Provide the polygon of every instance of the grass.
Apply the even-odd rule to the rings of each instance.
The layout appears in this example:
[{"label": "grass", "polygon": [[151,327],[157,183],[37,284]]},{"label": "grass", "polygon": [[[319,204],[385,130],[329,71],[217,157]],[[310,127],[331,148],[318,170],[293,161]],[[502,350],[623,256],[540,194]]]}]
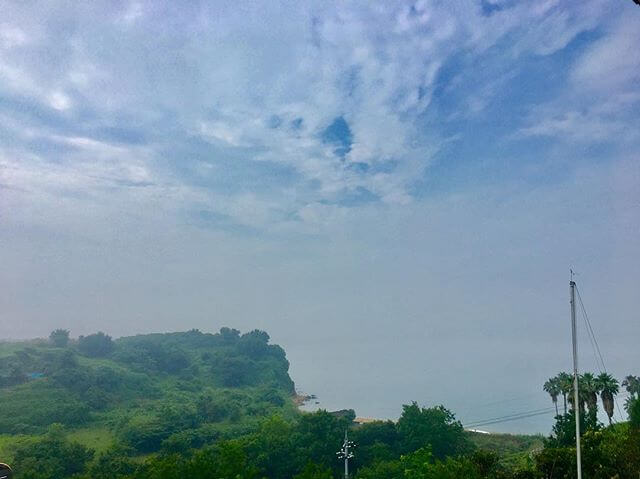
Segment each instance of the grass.
[{"label": "grass", "polygon": [[24,435],[12,435],[0,434],[0,462],[9,463],[13,462],[13,450],[15,446],[25,441],[30,439],[36,436]]},{"label": "grass", "polygon": [[543,436],[539,435],[496,434],[498,433],[484,434],[470,432],[469,436],[471,440],[478,448],[491,451],[500,455],[502,464],[506,466],[511,467],[526,463],[529,459],[532,453],[539,450],[543,447],[544,442]]},{"label": "grass", "polygon": [[491,434],[469,433],[469,437],[476,446],[482,449],[488,450],[505,454],[511,453],[530,452],[543,446],[543,437],[540,435],[528,435],[506,434],[493,433]]},{"label": "grass", "polygon": [[116,441],[116,437],[107,427],[101,426],[95,426],[76,429],[68,432],[67,436],[69,440],[77,442],[96,451],[96,455],[105,451]]}]

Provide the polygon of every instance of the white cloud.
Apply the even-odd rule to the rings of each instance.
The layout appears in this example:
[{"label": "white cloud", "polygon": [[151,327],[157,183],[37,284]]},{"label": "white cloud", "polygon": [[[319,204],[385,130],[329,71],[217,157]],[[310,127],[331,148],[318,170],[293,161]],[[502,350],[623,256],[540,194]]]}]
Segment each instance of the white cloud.
[{"label": "white cloud", "polygon": [[27,43],[27,35],[18,27],[10,25],[6,25],[2,24],[4,25],[0,25],[0,49],[4,49],[8,50],[17,47],[21,46]]},{"label": "white cloud", "polygon": [[[285,202],[267,211],[288,211],[319,202],[339,203],[343,194],[365,188],[386,202],[405,204],[412,199],[409,190],[451,135],[440,135],[437,123],[424,123],[423,116],[433,110],[438,77],[449,61],[459,62],[460,73],[474,79],[469,56],[515,61],[530,55],[548,55],[563,48],[582,31],[592,29],[601,18],[602,6],[597,2],[584,2],[579,9],[555,0],[533,4],[503,4],[490,16],[483,15],[479,3],[420,1],[415,3],[366,5],[329,2],[320,5],[275,3],[268,8],[223,2],[179,8],[172,4],[131,2],[112,12],[108,4],[79,4],[73,10],[54,7],[36,13],[27,5],[13,7],[2,28],[3,45],[12,46],[3,53],[0,72],[13,95],[29,98],[64,113],[67,124],[81,121],[78,109],[95,116],[74,126],[84,132],[47,133],[69,138],[91,138],[91,129],[119,128],[121,119],[158,135],[139,162],[161,183],[175,183],[171,167],[178,168],[190,158],[161,159],[170,168],[157,169],[157,160],[164,146],[196,138],[212,143],[212,155],[270,162],[293,169],[300,177],[292,195],[285,191],[254,194],[266,203]],[[477,117],[509,81],[516,66],[505,65],[495,78],[482,77],[463,95]],[[340,115],[345,118],[353,135],[353,146],[344,159],[334,156],[332,146],[322,143],[322,130]],[[573,108],[565,117],[557,114],[523,130],[524,134],[546,135],[554,131],[572,131],[572,124],[586,119],[583,113]],[[111,155],[95,152],[87,143],[82,150],[88,161],[111,161]],[[603,120],[590,121],[592,131],[613,132],[615,127],[601,128]],[[223,214],[240,215],[240,210],[227,204]],[[353,163],[369,165],[369,171],[353,169]],[[105,18],[99,25],[81,19]],[[28,56],[14,50],[18,47],[30,49]],[[136,162],[128,151],[122,158]],[[271,117],[280,121],[275,129]],[[393,163],[395,168],[378,171]],[[457,116],[447,111],[448,120]]]},{"label": "white cloud", "polygon": [[552,101],[532,108],[528,125],[520,129],[519,136],[545,136],[575,143],[588,144],[596,142],[607,142],[627,151],[640,151],[640,131],[637,127],[637,113],[640,107],[640,57],[637,53],[637,47],[640,43],[640,32],[635,18],[622,14],[606,27],[601,37],[586,48],[569,70],[569,81],[561,95]]},{"label": "white cloud", "polygon": [[63,111],[68,109],[72,106],[72,102],[68,96],[62,92],[58,91],[53,91],[49,96],[49,103],[51,107],[57,110]]},{"label": "white cloud", "polygon": [[637,88],[640,81],[640,54],[638,54],[638,45],[640,45],[640,28],[638,28],[638,18],[631,15],[623,15],[611,28],[603,38],[599,40],[584,53],[572,70],[571,77],[575,87],[588,89],[607,96],[618,94],[621,89],[625,91],[634,90],[637,94]]}]

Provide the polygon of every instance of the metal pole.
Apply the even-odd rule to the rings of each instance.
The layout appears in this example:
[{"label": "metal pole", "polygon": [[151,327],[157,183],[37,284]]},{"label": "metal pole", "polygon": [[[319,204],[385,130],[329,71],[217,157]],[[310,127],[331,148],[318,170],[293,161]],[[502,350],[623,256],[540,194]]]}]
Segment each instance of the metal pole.
[{"label": "metal pole", "polygon": [[348,479],[349,475],[348,469],[349,449],[347,430],[345,430],[344,450],[345,454],[345,461],[344,465],[345,469],[345,479]]},{"label": "metal pole", "polygon": [[577,471],[577,479],[582,479],[581,460],[580,426],[580,412],[579,391],[578,370],[577,347],[577,331],[575,305],[575,282],[571,280],[570,283],[570,298],[571,312],[572,334],[573,356],[574,382],[574,413],[576,429],[576,449]]}]

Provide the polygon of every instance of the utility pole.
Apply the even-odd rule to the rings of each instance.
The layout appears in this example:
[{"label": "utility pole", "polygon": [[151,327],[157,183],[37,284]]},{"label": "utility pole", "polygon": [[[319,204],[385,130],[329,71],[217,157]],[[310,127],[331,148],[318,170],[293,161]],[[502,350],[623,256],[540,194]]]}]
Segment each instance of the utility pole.
[{"label": "utility pole", "polygon": [[349,431],[345,430],[345,435],[343,444],[341,449],[336,453],[339,459],[344,459],[344,478],[347,479],[349,478],[349,465],[348,463],[349,459],[353,458],[354,456],[352,452],[348,449],[355,447],[355,444],[351,441],[348,440],[348,432]]},{"label": "utility pole", "polygon": [[580,424],[580,413],[579,390],[578,364],[577,353],[577,330],[576,321],[575,298],[575,290],[576,284],[573,280],[573,271],[571,271],[570,290],[571,319],[572,329],[573,362],[574,376],[574,414],[576,430],[576,450],[577,472],[577,479],[582,479],[581,460]]}]

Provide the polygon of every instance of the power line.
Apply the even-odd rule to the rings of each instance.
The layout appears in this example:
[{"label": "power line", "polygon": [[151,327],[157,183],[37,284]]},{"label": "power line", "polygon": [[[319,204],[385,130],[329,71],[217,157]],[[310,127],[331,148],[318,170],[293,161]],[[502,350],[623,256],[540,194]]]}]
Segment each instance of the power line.
[{"label": "power line", "polygon": [[[472,428],[505,422],[513,421],[538,416],[550,414],[555,412],[555,407],[550,407],[528,411],[502,416],[473,421],[463,424],[463,428]],[[629,396],[622,395],[621,398],[623,399]]]},{"label": "power line", "polygon": [[[583,317],[587,326],[588,333],[592,348],[595,346],[594,350],[599,358],[601,360],[599,365],[596,357],[596,363],[601,372],[607,373],[606,366],[594,332],[579,291],[576,284],[576,289]],[[624,418],[618,402],[615,395],[613,397],[614,403],[622,421]],[[602,365],[602,368],[600,369],[600,364]]]},{"label": "power line", "polygon": [[537,416],[546,415],[553,413],[553,411],[545,411],[541,412],[533,413],[516,417],[508,418],[492,421],[475,424],[463,425],[464,428],[473,428],[502,423],[507,422],[529,418]]},{"label": "power line", "polygon": [[471,421],[463,425],[464,428],[471,427],[475,427],[483,425],[493,424],[510,421],[522,419],[539,415],[547,414],[551,413],[555,411],[555,407],[552,406],[538,409],[505,415],[481,420]]},{"label": "power line", "polygon": [[[601,372],[606,372],[606,368],[603,357],[596,338],[585,308],[579,291],[576,284],[576,289],[583,317],[587,326],[590,340],[593,346],[595,343],[595,350],[600,360],[600,363],[602,366]],[[600,365],[597,366],[600,368]]]}]

